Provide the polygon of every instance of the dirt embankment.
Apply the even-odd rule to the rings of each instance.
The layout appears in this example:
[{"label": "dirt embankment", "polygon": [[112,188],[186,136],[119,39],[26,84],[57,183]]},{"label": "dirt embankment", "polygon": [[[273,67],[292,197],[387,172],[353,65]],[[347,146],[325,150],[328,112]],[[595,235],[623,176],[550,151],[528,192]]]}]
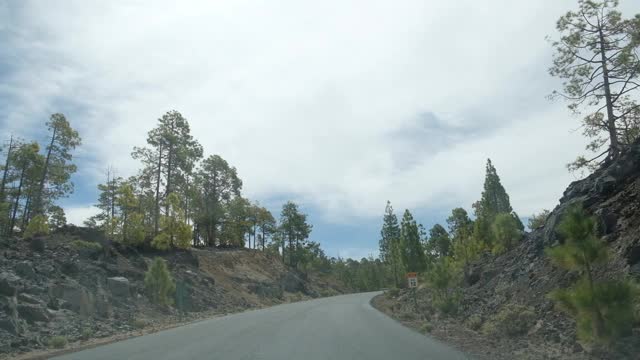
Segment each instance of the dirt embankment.
[{"label": "dirt embankment", "polygon": [[[550,263],[543,249],[559,244],[560,238],[557,232],[557,226],[565,210],[574,203],[580,203],[597,219],[599,236],[608,244],[610,260],[595,269],[595,280],[630,278],[640,281],[640,141],[619,159],[582,180],[571,183],[543,227],[526,234],[523,240],[513,249],[499,256],[485,255],[466,269],[457,316],[445,318],[438,316],[431,306],[431,295],[426,287],[418,291],[419,306],[416,313],[412,299],[405,291],[396,296],[380,297],[373,303],[380,309],[414,327],[432,328],[432,335],[456,345],[470,352],[490,359],[640,359],[640,323],[636,323],[633,333],[618,341],[610,350],[596,349],[577,340],[574,320],[557,310],[547,296],[553,289],[570,287],[581,275],[563,270]],[[512,323],[527,322],[513,336],[492,335],[487,329],[487,323],[494,328],[501,317]],[[526,318],[519,318],[517,313],[527,313]]]},{"label": "dirt embankment", "polygon": [[[203,249],[166,253],[156,252],[141,252],[134,249],[110,245],[100,234],[89,229],[70,227],[57,234],[28,241],[16,238],[0,240],[0,358],[11,357],[27,353],[40,356],[51,347],[50,340],[61,335],[69,344],[65,348],[91,346],[153,331],[204,318],[311,298],[342,293],[345,289],[330,276],[319,274],[306,275],[289,269],[279,259],[254,250],[242,249],[229,250]],[[177,286],[174,306],[160,306],[150,303],[144,289],[144,276],[152,259],[158,255],[166,260]],[[102,245],[102,247],[82,245],[79,241]]]}]

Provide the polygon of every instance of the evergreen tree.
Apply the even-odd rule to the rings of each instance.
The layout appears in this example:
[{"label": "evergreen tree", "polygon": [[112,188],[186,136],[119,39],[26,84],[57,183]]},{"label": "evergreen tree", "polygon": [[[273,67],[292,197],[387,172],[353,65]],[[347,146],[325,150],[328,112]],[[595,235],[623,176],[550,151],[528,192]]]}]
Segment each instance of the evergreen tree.
[{"label": "evergreen tree", "polygon": [[221,238],[221,245],[228,247],[243,247],[245,244],[245,236],[252,231],[252,225],[250,215],[251,204],[248,200],[240,196],[236,196],[225,205],[225,212],[224,221],[222,225]]},{"label": "evergreen tree", "polygon": [[73,191],[73,183],[70,182],[70,177],[77,169],[75,165],[71,163],[72,157],[71,151],[81,143],[81,139],[77,131],[72,128],[63,114],[56,113],[52,115],[50,119],[46,124],[51,134],[48,146],[47,145],[45,159],[40,176],[39,184],[33,197],[33,202],[27,210],[25,219],[28,222],[32,213],[37,214],[44,214],[47,208],[54,200],[67,195]]},{"label": "evergreen tree", "polygon": [[497,215],[505,213],[512,214],[513,210],[510,204],[509,197],[501,182],[496,170],[490,159],[487,159],[486,172],[483,192],[480,200],[473,205],[475,211],[476,219],[474,223],[474,240],[485,245],[487,248],[492,248],[493,235],[491,227]]},{"label": "evergreen tree", "polygon": [[583,118],[583,133],[593,140],[587,145],[587,150],[598,153],[594,158],[588,159],[582,156],[568,166],[571,171],[586,167],[594,169],[601,163],[601,157],[608,153],[607,159],[612,159],[637,138],[640,127],[639,105],[636,101],[640,86],[640,59],[636,53],[637,44],[634,40],[634,33],[638,28],[637,20],[625,20],[617,9],[618,0],[595,1],[591,0],[578,0],[579,11],[570,11],[558,20],[556,27],[560,35],[560,39],[552,44],[556,51],[553,61],[553,65],[549,70],[550,74],[564,80],[562,92],[553,91],[552,97],[560,96],[569,101],[569,109],[576,114],[583,110],[589,113]]},{"label": "evergreen tree", "polygon": [[276,221],[272,214],[268,209],[262,207],[258,209],[257,218],[258,237],[260,245],[264,252],[268,237],[269,238],[275,233],[277,225]]},{"label": "evergreen tree", "polygon": [[426,248],[428,252],[434,255],[438,258],[449,256],[451,249],[451,240],[449,235],[444,227],[439,224],[435,224],[429,231],[429,240]]},{"label": "evergreen tree", "polygon": [[289,201],[283,205],[280,218],[280,230],[282,233],[284,242],[283,245],[283,259],[284,257],[284,244],[288,243],[287,253],[289,260],[289,265],[295,267],[297,266],[301,246],[305,245],[313,226],[307,223],[307,215],[299,211],[298,205],[290,201]]},{"label": "evergreen tree", "polygon": [[141,245],[145,239],[144,215],[140,212],[139,199],[135,196],[133,186],[129,183],[124,183],[119,188],[117,192],[118,195],[115,200],[115,203],[119,210],[120,218],[120,226],[117,239],[127,245]]},{"label": "evergreen tree", "polygon": [[153,261],[146,274],[144,281],[146,290],[152,302],[162,305],[168,305],[172,304],[172,296],[175,291],[175,283],[169,271],[165,261],[162,258],[156,257]]},{"label": "evergreen tree", "polygon": [[405,270],[411,272],[421,272],[425,267],[426,263],[422,245],[417,224],[409,210],[405,210],[401,224],[401,231],[402,257]]},{"label": "evergreen tree", "polygon": [[162,250],[167,250],[173,247],[183,249],[189,248],[191,244],[192,234],[191,227],[185,221],[184,211],[180,206],[180,198],[174,193],[167,195],[165,202],[166,214],[161,217],[160,228],[159,234],[153,239],[152,244],[155,248]]},{"label": "evergreen tree", "polygon": [[236,168],[229,165],[224,159],[217,155],[213,155],[203,160],[199,170],[196,172],[195,177],[196,198],[194,200],[194,208],[197,209],[197,215],[193,217],[197,231],[197,235],[204,239],[204,243],[210,246],[215,246],[219,241],[219,232],[225,217],[225,208],[230,201],[236,197],[240,197],[240,193],[242,188],[242,182],[238,176]]},{"label": "evergreen tree", "polygon": [[495,254],[500,254],[512,248],[519,241],[522,236],[522,231],[519,224],[511,214],[501,213],[496,216],[492,225],[493,245],[492,252]]},{"label": "evergreen tree", "polygon": [[400,248],[400,244],[401,233],[397,218],[389,201],[387,201],[383,218],[383,223],[381,231],[381,237],[379,241],[379,256],[382,261],[390,266],[393,269],[394,281],[397,288],[400,284],[400,280],[403,276],[401,268]]},{"label": "evergreen tree", "polygon": [[633,286],[627,281],[614,280],[597,282],[594,278],[594,265],[608,261],[608,251],[605,243],[596,237],[595,232],[596,223],[593,217],[588,216],[580,205],[574,205],[567,209],[557,229],[563,238],[563,244],[552,248],[547,249],[547,254],[556,265],[571,271],[580,271],[584,274],[582,278],[576,285],[569,289],[559,289],[550,294],[557,304],[576,319],[579,337],[589,341],[608,342],[615,338],[630,333],[634,318],[633,310],[635,293]]},{"label": "evergreen tree", "polygon": [[[134,148],[132,155],[135,159],[140,159],[146,167],[141,175],[147,178],[147,182],[155,183],[155,198],[154,231],[157,235],[160,225],[160,207],[162,200],[172,193],[180,194],[186,197],[187,189],[187,180],[195,165],[196,161],[202,157],[202,149],[200,145],[191,135],[188,121],[176,110],[165,113],[158,121],[158,126],[149,132],[147,139],[148,148]],[[169,202],[165,202],[165,212],[169,211]]]},{"label": "evergreen tree", "polygon": [[[39,145],[35,142],[28,143],[14,142],[15,149],[11,154],[11,159],[7,163],[11,165],[4,171],[9,174],[6,181],[16,181],[17,183],[10,191],[6,191],[6,199],[9,205],[9,211],[7,214],[7,232],[11,235],[17,225],[20,214],[24,217],[28,209],[28,205],[31,194],[35,193],[39,182],[39,178],[44,162],[44,156],[39,154]],[[22,227],[23,232],[26,229]]]}]

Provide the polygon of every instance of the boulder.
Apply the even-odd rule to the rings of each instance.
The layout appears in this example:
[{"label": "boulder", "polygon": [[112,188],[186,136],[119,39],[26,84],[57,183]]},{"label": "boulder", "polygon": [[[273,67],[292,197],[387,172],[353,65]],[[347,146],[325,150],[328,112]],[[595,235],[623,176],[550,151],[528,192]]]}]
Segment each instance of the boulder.
[{"label": "boulder", "polygon": [[0,295],[11,296],[15,296],[20,286],[21,279],[15,275],[6,271],[2,271],[4,272],[0,272]]},{"label": "boulder", "polygon": [[49,315],[47,311],[44,307],[40,305],[30,304],[18,304],[17,308],[19,316],[23,319],[30,323],[39,322],[47,322],[50,320]]},{"label": "boulder", "polygon": [[123,297],[125,298],[130,296],[129,288],[130,284],[128,279],[123,277],[111,277],[107,279],[107,284],[109,289],[113,296],[118,297]]},{"label": "boulder", "polygon": [[31,262],[27,261],[23,261],[15,265],[15,270],[18,275],[24,278],[30,279],[34,279],[36,278],[36,274],[32,265]]},{"label": "boulder", "polygon": [[50,303],[54,304],[61,303],[57,300],[63,300],[61,306],[78,313],[82,316],[92,316],[95,312],[95,297],[80,285],[74,282],[67,281],[63,283],[57,283],[50,286],[49,291],[49,295],[51,299]]},{"label": "boulder", "polygon": [[18,316],[17,306],[17,302],[16,297],[10,296],[11,297],[0,296],[0,328],[14,335],[18,335],[22,333],[24,329],[23,323],[20,320]]},{"label": "boulder", "polygon": [[23,293],[18,294],[17,298],[19,303],[36,304],[41,304],[42,302],[37,298],[33,296],[23,292]]},{"label": "boulder", "polygon": [[617,181],[614,177],[610,176],[605,176],[601,178],[598,178],[595,182],[595,192],[601,195],[610,195],[616,187]]}]

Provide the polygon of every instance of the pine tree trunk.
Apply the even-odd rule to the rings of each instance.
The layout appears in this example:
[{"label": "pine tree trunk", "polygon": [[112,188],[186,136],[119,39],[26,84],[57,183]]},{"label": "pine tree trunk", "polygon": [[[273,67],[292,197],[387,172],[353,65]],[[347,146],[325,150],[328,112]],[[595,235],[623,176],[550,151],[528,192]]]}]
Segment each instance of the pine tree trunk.
[{"label": "pine tree trunk", "polygon": [[5,190],[6,182],[9,170],[11,151],[12,153],[13,143],[13,137],[11,136],[6,159],[2,181],[0,185],[0,201],[4,201],[5,195]]},{"label": "pine tree trunk", "polygon": [[161,177],[162,159],[162,145],[160,142],[158,155],[157,176],[156,186],[155,201],[155,205],[154,234],[155,237],[158,234],[159,230],[160,205],[160,200],[159,196],[160,188]]},{"label": "pine tree trunk", "polygon": [[609,159],[617,158],[620,150],[617,134],[616,123],[616,118],[614,112],[613,102],[610,87],[609,71],[607,65],[605,42],[601,25],[599,28],[600,48],[600,53],[602,66],[607,113],[607,129],[609,133],[610,141]]},{"label": "pine tree trunk", "polygon": [[583,257],[585,261],[585,265],[590,288],[593,306],[594,306],[593,313],[593,317],[592,328],[593,334],[596,339],[601,339],[604,334],[604,319],[599,305],[598,300],[595,295],[594,281],[593,280],[591,267],[588,261],[586,261],[586,257],[583,253]]},{"label": "pine tree trunk", "polygon": [[10,224],[10,226],[8,230],[8,234],[11,235],[13,234],[13,229],[14,229],[17,212],[19,205],[19,200],[20,200],[24,177],[26,170],[26,163],[24,163],[22,168],[18,187],[14,203]]},{"label": "pine tree trunk", "polygon": [[43,193],[49,166],[53,145],[54,145],[57,133],[57,127],[54,127],[53,132],[47,154],[43,170],[43,172],[35,199],[35,206],[31,206],[34,208],[37,215],[43,213]]}]

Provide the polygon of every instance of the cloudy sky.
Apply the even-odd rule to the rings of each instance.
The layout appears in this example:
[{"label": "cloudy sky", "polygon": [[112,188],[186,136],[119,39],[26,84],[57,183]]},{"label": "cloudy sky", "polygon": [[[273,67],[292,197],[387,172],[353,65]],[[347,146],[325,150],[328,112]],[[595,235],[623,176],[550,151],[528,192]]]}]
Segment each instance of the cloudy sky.
[{"label": "cloudy sky", "polygon": [[[306,1],[135,1],[24,1],[0,0],[0,122],[3,139],[11,133],[27,138],[45,139],[44,123],[52,112],[63,112],[84,139],[74,156],[80,170],[74,177],[77,193],[62,202],[71,222],[78,223],[93,212],[97,183],[103,181],[105,168],[112,164],[122,176],[135,174],[138,164],[130,158],[131,147],[144,144],[146,133],[163,113],[175,108],[188,119],[206,154],[219,154],[237,167],[245,185],[245,195],[275,210],[287,199],[298,201],[314,223],[313,239],[321,242],[331,255],[359,257],[376,253],[381,216],[387,200],[391,200],[398,214],[408,207],[426,227],[443,221],[453,206],[468,208],[480,196],[486,159],[491,157],[518,213],[524,218],[542,209],[554,207],[566,186],[576,178],[564,168],[583,149],[585,141],[577,130],[579,121],[559,102],[550,102],[545,98],[559,83],[547,74],[552,52],[544,36],[555,35],[556,18],[577,5],[575,0],[346,1],[342,0]],[[628,14],[640,12],[640,5],[624,0],[621,8]]]}]

